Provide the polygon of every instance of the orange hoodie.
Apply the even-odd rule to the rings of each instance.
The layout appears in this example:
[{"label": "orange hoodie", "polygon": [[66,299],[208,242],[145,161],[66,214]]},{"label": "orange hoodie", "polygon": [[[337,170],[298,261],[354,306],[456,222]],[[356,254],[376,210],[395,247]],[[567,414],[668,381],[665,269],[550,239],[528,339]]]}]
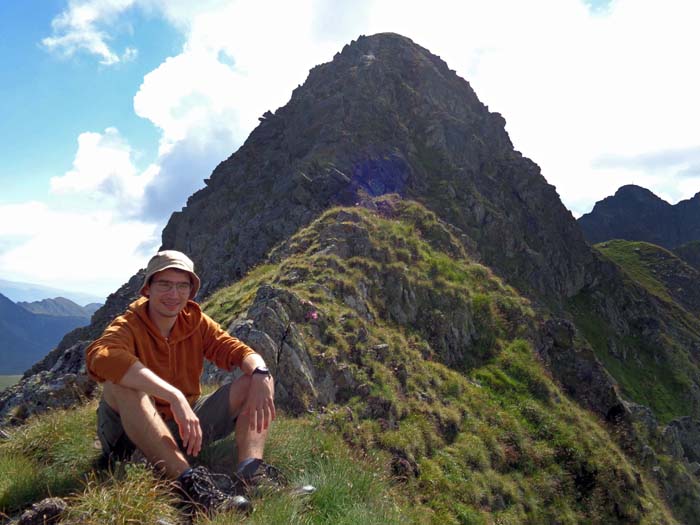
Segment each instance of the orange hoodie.
[{"label": "orange hoodie", "polygon": [[[86,363],[89,376],[99,382],[108,381],[119,383],[126,372],[137,361],[180,390],[192,405],[200,396],[200,378],[203,368],[203,358],[208,359],[222,369],[229,370],[240,365],[245,357],[255,352],[249,347],[223,330],[220,326],[202,311],[197,303],[190,300],[179,314],[168,339],[163,336],[147,314],[148,298],[141,298],[131,304],[126,312],[113,320],[99,339],[95,340],[86,350]],[[156,407],[165,419],[172,419],[172,413],[168,403],[156,398]]]}]

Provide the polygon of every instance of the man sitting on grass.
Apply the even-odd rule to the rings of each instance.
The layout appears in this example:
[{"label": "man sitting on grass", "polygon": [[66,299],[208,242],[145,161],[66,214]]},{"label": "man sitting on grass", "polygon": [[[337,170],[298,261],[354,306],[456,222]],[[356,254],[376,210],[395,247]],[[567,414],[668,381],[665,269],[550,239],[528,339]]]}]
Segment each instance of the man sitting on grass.
[{"label": "man sitting on grass", "polygon": [[[168,250],[157,253],[149,262],[140,292],[143,297],[132,303],[124,314],[117,317],[86,351],[87,368],[91,378],[104,383],[103,394],[98,410],[98,434],[104,454],[112,458],[127,458],[137,447],[150,463],[177,482],[186,499],[207,511],[235,509],[249,511],[251,502],[240,493],[262,482],[278,483],[281,479],[276,469],[261,461],[269,426],[275,416],[273,379],[262,357],[249,347],[220,328],[193,300],[200,287],[200,278],[195,274],[193,262],[181,252]],[[212,474],[203,466],[192,468],[191,463],[205,445],[235,431],[238,454],[238,465],[234,483],[228,486],[242,488],[235,497],[217,487]],[[210,395],[200,399],[200,378],[205,357],[226,371],[239,366],[244,375]]]}]

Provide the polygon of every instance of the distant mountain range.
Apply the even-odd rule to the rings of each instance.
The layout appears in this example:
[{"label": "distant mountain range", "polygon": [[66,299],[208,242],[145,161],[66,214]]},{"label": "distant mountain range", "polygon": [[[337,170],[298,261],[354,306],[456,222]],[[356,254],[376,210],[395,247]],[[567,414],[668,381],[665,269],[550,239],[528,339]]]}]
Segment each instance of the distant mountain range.
[{"label": "distant mountain range", "polygon": [[79,305],[87,305],[91,303],[103,303],[106,298],[95,295],[86,293],[70,291],[46,286],[33,283],[20,282],[0,279],[0,294],[4,295],[12,301],[16,302],[39,301],[48,298],[63,297],[68,299]]},{"label": "distant mountain range", "polygon": [[75,328],[89,324],[91,316],[100,305],[95,302],[83,307],[65,298],[59,297],[33,302],[15,303],[0,293],[0,370],[0,375],[22,373],[56,346],[64,335]]},{"label": "distant mountain range", "polygon": [[690,199],[681,201],[673,206],[645,188],[633,185],[627,185],[619,188],[615,194],[596,203],[592,211],[582,216],[578,221],[586,239],[592,244],[614,239],[623,239],[631,241],[644,241],[670,249],[674,249],[686,243],[700,239],[700,192]]},{"label": "distant mountain range", "polygon": [[18,302],[17,304],[26,310],[36,314],[41,314],[59,316],[89,317],[102,305],[99,303],[90,303],[85,306],[81,306],[70,300],[64,297],[56,297],[32,302]]}]

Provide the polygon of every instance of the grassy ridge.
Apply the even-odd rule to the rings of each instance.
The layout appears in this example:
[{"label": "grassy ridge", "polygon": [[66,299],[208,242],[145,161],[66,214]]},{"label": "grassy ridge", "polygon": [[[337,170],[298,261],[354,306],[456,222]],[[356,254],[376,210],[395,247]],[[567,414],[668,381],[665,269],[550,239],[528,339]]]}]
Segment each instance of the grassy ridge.
[{"label": "grassy ridge", "polygon": [[[626,398],[650,407],[659,421],[664,424],[677,417],[697,414],[697,408],[688,396],[693,384],[700,379],[700,369],[695,358],[690,353],[688,340],[700,338],[700,321],[697,316],[696,291],[691,289],[697,274],[669,251],[649,243],[615,240],[597,244],[594,248],[621,269],[629,282],[640,286],[656,298],[657,313],[642,311],[630,314],[632,321],[642,325],[629,329],[626,334],[617,333],[603,317],[600,311],[603,295],[602,290],[595,292],[583,291],[571,300],[569,306],[578,327],[590,343],[598,357],[620,385]],[[651,338],[648,333],[657,333]],[[611,289],[605,293],[616,293]],[[645,328],[645,322],[651,327]]]},{"label": "grassy ridge", "polygon": [[[329,358],[345,363],[366,391],[329,408],[321,420],[360,452],[385,452],[405,490],[434,512],[433,523],[673,523],[654,487],[621,453],[595,418],[567,400],[537,361],[526,338],[537,322],[527,302],[482,266],[471,261],[431,213],[412,203],[397,203],[393,219],[381,218],[363,210],[331,210],[280,248],[281,264],[265,270],[270,285],[286,289],[317,306],[321,323],[299,327],[317,367],[323,367]],[[225,325],[232,318],[222,314],[221,306],[230,302],[242,305],[242,282],[220,291],[212,298],[210,312]],[[409,322],[402,322],[391,287],[397,282],[407,295],[415,295],[420,316]],[[458,348],[444,343],[463,324],[474,326],[473,338]],[[340,247],[335,254],[324,250],[319,238]],[[352,247],[344,248],[347,237],[353,239]]]},{"label": "grassy ridge", "polygon": [[[314,304],[319,317],[296,326],[316,368],[343,365],[356,386],[338,394],[338,403],[298,418],[281,418],[271,433],[266,458],[286,471],[295,483],[314,483],[320,490],[307,500],[274,493],[256,501],[256,510],[244,523],[390,523],[479,524],[676,523],[659,497],[657,487],[624,456],[596,418],[568,400],[535,357],[530,338],[538,323],[528,303],[484,267],[469,259],[456,240],[429,211],[414,203],[397,202],[382,217],[363,209],[337,209],[327,212],[273,253],[273,263],[257,268],[239,282],[214,294],[203,308],[225,326],[250,305],[260,284],[269,284]],[[154,522],[157,516],[171,516],[174,511],[165,487],[144,468],[130,467],[110,475],[90,473],[89,460],[93,458],[94,406],[38,418],[0,445],[0,460],[17,465],[0,487],[0,508],[10,513],[44,494],[71,494],[71,517],[81,523],[127,523],[129,518]],[[217,470],[231,471],[230,438],[208,449],[202,459]],[[240,517],[221,516],[212,521],[201,518],[198,523],[231,523]],[[21,479],[36,479],[34,492],[25,493]],[[133,502],[128,514],[116,511],[128,500]],[[53,438],[51,451],[45,445],[48,434]],[[71,473],[67,483],[61,473]]]},{"label": "grassy ridge", "polygon": [[656,277],[657,268],[649,262],[654,260],[653,256],[662,251],[671,256],[670,252],[651,243],[619,240],[612,240],[595,245],[595,249],[614,262],[633,280],[640,284],[651,293],[657,297],[672,304],[673,300],[665,284]]}]

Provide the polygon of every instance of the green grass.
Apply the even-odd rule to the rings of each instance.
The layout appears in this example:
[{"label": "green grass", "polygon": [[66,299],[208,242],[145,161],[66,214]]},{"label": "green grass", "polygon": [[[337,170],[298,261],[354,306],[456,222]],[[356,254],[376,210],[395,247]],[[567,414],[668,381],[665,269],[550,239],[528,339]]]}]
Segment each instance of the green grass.
[{"label": "green grass", "polygon": [[[571,310],[574,314],[577,326],[590,343],[594,351],[608,371],[619,383],[626,398],[650,407],[661,423],[666,423],[675,418],[686,415],[688,406],[683,394],[687,387],[687,378],[682,374],[688,368],[675,366],[671,363],[658,360],[658,353],[648,342],[632,337],[619,337],[608,328],[604,320],[595,313],[589,297],[582,294],[571,300]],[[610,341],[618,347],[618,353],[627,348],[630,354],[628,359],[621,359],[610,352],[609,347]]]},{"label": "green grass", "polygon": [[51,495],[60,496],[68,494],[80,487],[86,474],[90,471],[98,453],[94,446],[95,406],[91,404],[71,411],[55,411],[34,419],[20,427],[8,430],[11,438],[0,443],[0,463],[3,467],[2,472],[10,472],[14,475],[2,476],[0,483],[0,511],[6,513],[14,512],[31,502]]},{"label": "green grass", "polygon": [[641,285],[651,293],[662,300],[673,303],[672,298],[664,283],[657,276],[653,261],[658,260],[660,254],[675,258],[670,252],[658,246],[644,242],[637,242],[622,240],[613,240],[597,244],[593,247],[616,264],[633,280]]},{"label": "green grass", "polygon": [[662,302],[660,306],[661,311],[660,322],[661,341],[647,338],[638,333],[623,335],[617,334],[597,311],[596,298],[585,292],[581,292],[569,301],[569,307],[577,326],[607,370],[618,382],[626,398],[651,408],[658,420],[664,424],[675,418],[688,415],[692,405],[688,396],[694,377],[700,377],[697,364],[689,357],[684,343],[679,341],[666,327],[662,316],[675,321],[675,328],[698,330],[700,326],[695,318],[671,302]]},{"label": "green grass", "polygon": [[[419,487],[430,496],[431,505],[444,523],[582,523],[654,523],[673,522],[661,506],[647,516],[641,509],[656,497],[635,480],[634,468],[612,442],[594,418],[563,397],[554,384],[546,377],[533,357],[529,345],[518,340],[507,347],[495,361],[474,371],[472,376],[481,387],[465,384],[462,402],[471,417],[454,442],[422,460]],[[613,508],[612,501],[631,502],[622,508]]]},{"label": "green grass", "polygon": [[[48,495],[68,497],[69,507],[66,519],[71,523],[102,524],[155,523],[158,518],[176,521],[180,515],[169,483],[160,479],[144,465],[119,463],[113,472],[91,470],[97,451],[91,446],[94,429],[94,404],[76,410],[58,411],[35,419],[12,433],[10,440],[0,445],[0,470],[5,474],[0,480],[0,511],[9,515]],[[359,455],[337,436],[321,428],[319,421],[311,417],[296,419],[281,416],[273,426],[268,443],[266,459],[280,468],[287,474],[293,486],[310,483],[319,488],[313,495],[306,497],[293,496],[286,492],[265,494],[254,499],[254,512],[246,519],[234,513],[218,515],[212,520],[200,515],[194,523],[298,523],[311,524],[360,523],[424,523],[431,512],[422,506],[417,508],[396,490],[377,455]],[[235,443],[232,437],[216,443],[203,451],[201,461],[214,470],[231,472],[235,464]]]},{"label": "green grass", "polygon": [[[626,398],[651,408],[659,421],[664,424],[675,418],[688,414],[689,402],[685,394],[689,387],[689,374],[696,368],[692,363],[683,361],[687,358],[682,347],[665,356],[655,347],[641,338],[630,336],[620,336],[614,333],[596,312],[590,297],[581,293],[570,302],[570,307],[576,321],[576,325],[591,345],[597,357],[620,385]],[[616,346],[618,355],[613,355],[610,350],[611,343]],[[672,348],[675,343],[668,340],[668,347]],[[618,357],[626,352],[627,358]]]},{"label": "green grass", "polygon": [[65,522],[84,525],[127,525],[137,523],[156,523],[159,518],[173,523],[178,519],[179,513],[175,506],[176,500],[169,484],[158,478],[153,471],[141,464],[121,465],[116,473],[93,473],[87,477],[82,492],[76,492],[69,500],[70,505],[65,518]]},{"label": "green grass", "polygon": [[[309,497],[297,497],[286,494],[269,494],[254,500],[255,512],[242,523],[258,524],[281,523],[326,524],[352,524],[357,523],[392,524],[425,522],[430,513],[426,508],[415,507],[393,486],[390,478],[385,471],[381,457],[374,454],[361,454],[350,449],[338,436],[321,428],[319,421],[311,417],[298,419],[283,418],[274,425],[268,441],[266,459],[288,473],[292,487],[312,483],[318,490]],[[233,447],[232,439],[221,441],[214,455],[229,455]],[[227,515],[214,518],[211,523],[229,523]],[[210,458],[213,465],[223,463]]]},{"label": "green grass", "polygon": [[22,375],[0,375],[0,391],[4,390],[4,389],[17,383],[21,379]]},{"label": "green grass", "polygon": [[212,316],[219,319],[231,319],[238,313],[245,310],[252,301],[257,290],[260,284],[266,281],[273,269],[271,265],[261,265],[251,270],[242,285],[236,288],[236,293],[228,293],[216,292],[205,301],[201,306]]}]

